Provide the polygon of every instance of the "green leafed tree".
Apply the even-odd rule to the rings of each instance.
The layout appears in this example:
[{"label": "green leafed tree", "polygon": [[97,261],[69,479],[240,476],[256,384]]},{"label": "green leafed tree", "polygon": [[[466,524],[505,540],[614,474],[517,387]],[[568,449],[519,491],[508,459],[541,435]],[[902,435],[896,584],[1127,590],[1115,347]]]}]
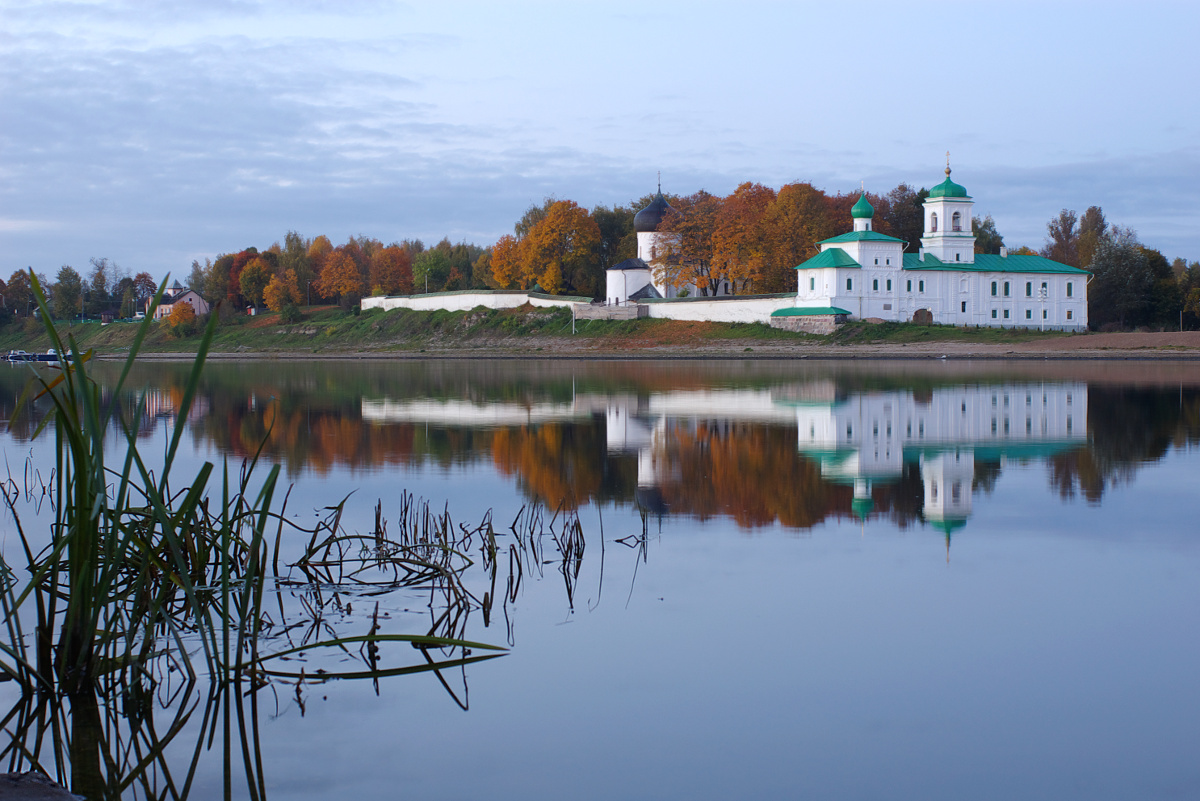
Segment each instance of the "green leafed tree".
[{"label": "green leafed tree", "polygon": [[972,231],[976,239],[974,252],[978,254],[987,254],[998,255],[1002,246],[1004,245],[1003,238],[997,230],[992,215],[988,215],[984,218],[972,217]]},{"label": "green leafed tree", "polygon": [[82,279],[79,273],[67,265],[63,265],[57,274],[55,283],[53,287],[53,312],[56,318],[69,320],[82,311]]}]

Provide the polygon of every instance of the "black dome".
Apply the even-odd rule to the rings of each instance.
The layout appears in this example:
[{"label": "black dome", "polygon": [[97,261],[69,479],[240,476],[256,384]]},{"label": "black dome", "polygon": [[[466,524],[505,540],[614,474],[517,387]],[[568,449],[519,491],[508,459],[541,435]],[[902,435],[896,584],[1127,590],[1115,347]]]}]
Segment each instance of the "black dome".
[{"label": "black dome", "polygon": [[634,219],[635,232],[655,232],[662,220],[672,208],[667,202],[660,191],[651,203],[637,213]]}]

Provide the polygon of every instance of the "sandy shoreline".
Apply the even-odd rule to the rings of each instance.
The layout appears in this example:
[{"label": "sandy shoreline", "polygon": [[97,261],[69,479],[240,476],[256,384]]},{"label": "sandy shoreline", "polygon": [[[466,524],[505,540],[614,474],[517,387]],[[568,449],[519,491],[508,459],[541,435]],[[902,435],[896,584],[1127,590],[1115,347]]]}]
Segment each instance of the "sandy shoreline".
[{"label": "sandy shoreline", "polygon": [[[1092,334],[1015,343],[977,343],[957,341],[918,343],[875,343],[844,345],[792,343],[773,340],[717,340],[664,344],[537,336],[505,339],[470,347],[453,344],[422,349],[380,349],[349,351],[333,349],[279,350],[242,350],[210,353],[211,360],[410,360],[433,359],[715,359],[918,360],[943,359],[966,360],[1148,360],[1200,361],[1200,331],[1193,332]],[[152,360],[191,360],[195,353],[143,353],[138,358]],[[98,356],[107,359],[124,358],[120,352]]]}]

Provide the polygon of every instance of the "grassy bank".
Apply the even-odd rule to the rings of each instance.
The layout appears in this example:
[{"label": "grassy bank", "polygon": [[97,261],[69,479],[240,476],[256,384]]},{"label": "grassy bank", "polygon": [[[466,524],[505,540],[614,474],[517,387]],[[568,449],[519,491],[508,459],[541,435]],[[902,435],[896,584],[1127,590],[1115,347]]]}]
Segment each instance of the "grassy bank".
[{"label": "grassy bank", "polygon": [[[524,307],[516,310],[475,310],[462,312],[368,311],[353,315],[335,307],[313,307],[295,324],[284,324],[276,313],[231,316],[218,326],[211,346],[215,352],[333,355],[360,352],[387,353],[447,352],[455,350],[513,352],[557,351],[625,352],[651,348],[691,348],[743,351],[758,347],[876,345],[953,342],[995,345],[1022,343],[1071,336],[1063,333],[996,329],[978,329],[890,323],[878,324],[853,323],[826,337],[776,330],[765,324],[710,323],[648,319],[621,321],[576,321],[574,334],[569,310]],[[100,355],[125,353],[133,341],[136,325],[125,323],[102,324],[90,322],[62,329],[74,335],[83,348],[94,348]],[[40,353],[52,346],[41,326],[15,320],[0,330],[0,350],[21,349]],[[166,323],[153,324],[142,347],[142,353],[194,353],[201,335],[175,337]]]}]

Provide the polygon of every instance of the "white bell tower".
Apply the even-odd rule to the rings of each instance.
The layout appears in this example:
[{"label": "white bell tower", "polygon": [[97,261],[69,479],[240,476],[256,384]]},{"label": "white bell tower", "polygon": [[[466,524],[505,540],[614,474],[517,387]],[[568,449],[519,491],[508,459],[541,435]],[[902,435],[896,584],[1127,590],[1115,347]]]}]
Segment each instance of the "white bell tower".
[{"label": "white bell tower", "polygon": [[975,238],[972,231],[972,211],[973,201],[967,194],[965,188],[950,179],[949,153],[947,153],[946,179],[932,189],[923,204],[925,223],[921,244],[923,251],[946,263],[973,263]]}]

